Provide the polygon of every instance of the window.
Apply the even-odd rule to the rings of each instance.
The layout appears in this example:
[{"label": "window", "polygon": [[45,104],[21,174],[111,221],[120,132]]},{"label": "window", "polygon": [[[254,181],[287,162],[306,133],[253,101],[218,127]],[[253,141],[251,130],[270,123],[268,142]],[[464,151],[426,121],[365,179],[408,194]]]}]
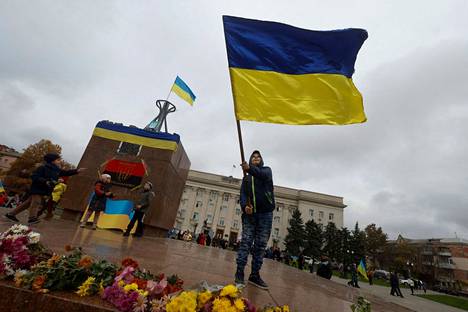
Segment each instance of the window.
[{"label": "window", "polygon": [[197,221],[198,221],[199,217],[199,213],[198,212],[194,212],[193,215],[192,220]]},{"label": "window", "polygon": [[334,219],[334,214],[333,213],[329,213],[329,221],[333,221]]},{"label": "window", "polygon": [[133,155],[137,156],[140,152],[141,148],[141,145],[125,142],[121,142],[120,147],[119,145],[118,153],[123,154]]},{"label": "window", "polygon": [[211,191],[210,194],[210,201],[212,201],[216,200],[217,194],[217,192],[213,191]]},{"label": "window", "polygon": [[276,209],[278,212],[283,210],[284,208],[284,204],[282,203],[278,203]]},{"label": "window", "polygon": [[182,209],[178,211],[178,217],[183,218],[185,214],[185,209]]},{"label": "window", "polygon": [[224,218],[220,218],[218,223],[220,226],[224,226]]},{"label": "window", "polygon": [[224,194],[223,197],[224,202],[225,201],[229,201],[229,194]]},{"label": "window", "polygon": [[241,209],[240,208],[236,208],[236,214],[238,217],[241,213]]},{"label": "window", "polygon": [[227,206],[226,205],[222,205],[220,208],[220,212],[226,211],[227,210]]},{"label": "window", "polygon": [[319,213],[319,222],[320,220],[321,222],[324,217],[324,213],[325,212],[321,211]]},{"label": "window", "polygon": [[202,207],[202,202],[201,201],[197,201],[196,206],[197,207]]},{"label": "window", "polygon": [[210,214],[208,214],[206,218],[207,222],[207,223],[211,224],[213,220],[213,216]]},{"label": "window", "polygon": [[309,209],[309,214],[312,219],[314,216],[314,210],[313,209]]},{"label": "window", "polygon": [[274,218],[274,222],[276,223],[280,223],[280,217],[279,216],[275,216]]},{"label": "window", "polygon": [[234,220],[232,224],[233,228],[237,229],[238,227],[238,220]]},{"label": "window", "polygon": [[240,204],[240,200],[239,196],[236,196],[236,203],[239,204]]},{"label": "window", "polygon": [[273,233],[274,237],[279,237],[279,228],[274,228],[274,232]]},{"label": "window", "polygon": [[198,197],[203,195],[204,189],[200,189],[202,188],[198,189],[197,188],[196,196]]}]

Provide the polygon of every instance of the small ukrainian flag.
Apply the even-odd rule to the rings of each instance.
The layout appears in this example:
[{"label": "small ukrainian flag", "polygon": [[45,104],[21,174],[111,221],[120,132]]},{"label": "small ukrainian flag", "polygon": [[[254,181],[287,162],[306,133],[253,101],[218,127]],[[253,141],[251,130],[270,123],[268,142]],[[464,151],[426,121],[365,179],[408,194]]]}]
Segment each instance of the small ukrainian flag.
[{"label": "small ukrainian flag", "polygon": [[5,190],[1,180],[0,181],[0,193],[5,192]]},{"label": "small ukrainian flag", "polygon": [[178,76],[177,76],[175,81],[171,89],[171,90],[184,100],[188,102],[192,106],[194,102],[196,98],[196,97],[192,91],[182,79]]}]

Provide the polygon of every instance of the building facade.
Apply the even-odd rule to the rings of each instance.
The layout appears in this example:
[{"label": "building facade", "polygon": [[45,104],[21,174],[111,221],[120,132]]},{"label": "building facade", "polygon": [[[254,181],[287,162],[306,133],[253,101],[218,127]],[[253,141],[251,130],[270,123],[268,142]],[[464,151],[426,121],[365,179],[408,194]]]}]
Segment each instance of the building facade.
[{"label": "building facade", "polygon": [[[231,244],[237,241],[241,234],[241,217],[242,213],[239,201],[241,179],[191,170],[187,180],[180,204],[174,228],[183,231],[187,230],[197,234],[203,230],[211,233],[213,237],[224,238]],[[312,219],[319,224],[326,225],[331,221],[339,228],[343,227],[343,211],[345,207],[342,197],[283,187],[275,186],[274,190],[275,194],[276,208],[273,214],[273,223],[269,246],[277,244],[280,248],[284,248],[283,242],[287,232],[288,222],[294,210],[299,208],[304,222]]]},{"label": "building facade", "polygon": [[14,149],[4,145],[0,145],[0,172],[6,173],[10,168],[14,161],[15,162],[20,156],[21,158],[21,153],[19,153],[15,150]]},{"label": "building facade", "polygon": [[418,272],[420,276],[433,285],[437,285],[445,288],[462,290],[468,292],[468,240],[460,238],[442,238],[420,239],[412,239],[404,238],[400,235],[394,243],[399,243],[404,242],[413,247],[415,251],[414,266],[414,270]]}]

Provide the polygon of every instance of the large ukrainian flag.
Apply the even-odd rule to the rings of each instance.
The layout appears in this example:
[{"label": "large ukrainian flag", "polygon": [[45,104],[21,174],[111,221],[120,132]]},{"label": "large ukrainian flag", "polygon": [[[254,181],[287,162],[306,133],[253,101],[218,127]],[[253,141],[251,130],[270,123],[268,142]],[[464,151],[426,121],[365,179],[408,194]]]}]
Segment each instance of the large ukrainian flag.
[{"label": "large ukrainian flag", "polygon": [[367,37],[367,32],[362,29],[351,29],[328,31],[314,31],[303,29],[280,23],[247,19],[228,16],[223,16],[225,36],[235,109],[236,119],[272,123],[301,125],[320,124],[340,125],[365,122],[366,118],[363,107],[362,97],[351,79],[358,51]]}]

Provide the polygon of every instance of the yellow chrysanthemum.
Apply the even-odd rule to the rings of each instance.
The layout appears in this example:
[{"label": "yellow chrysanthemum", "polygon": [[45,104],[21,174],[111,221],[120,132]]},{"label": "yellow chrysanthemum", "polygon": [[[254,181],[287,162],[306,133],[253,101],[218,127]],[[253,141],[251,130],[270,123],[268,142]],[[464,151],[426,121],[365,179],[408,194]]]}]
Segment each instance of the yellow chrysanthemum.
[{"label": "yellow chrysanthemum", "polygon": [[131,291],[138,290],[138,285],[135,283],[130,283],[132,284],[128,284],[124,286],[124,291],[127,292]]},{"label": "yellow chrysanthemum", "polygon": [[166,306],[166,311],[169,312],[196,312],[197,304],[196,297],[197,299],[197,293],[193,291],[184,291],[176,297],[171,300]]},{"label": "yellow chrysanthemum", "polygon": [[239,298],[234,301],[234,304],[238,311],[242,311],[243,312],[245,309],[245,305],[244,300]]},{"label": "yellow chrysanthemum", "polygon": [[238,294],[239,291],[235,285],[230,284],[226,286],[221,290],[220,296],[223,297],[224,297],[228,296],[232,298],[236,298]]},{"label": "yellow chrysanthemum", "polygon": [[227,298],[223,297],[221,298],[216,298],[213,302],[213,307],[212,311],[215,312],[238,312],[236,306],[232,305],[231,301]]},{"label": "yellow chrysanthemum", "polygon": [[206,291],[199,293],[198,298],[198,307],[200,308],[204,306],[212,297],[212,296],[211,292],[207,290],[208,291]]},{"label": "yellow chrysanthemum", "polygon": [[95,278],[93,277],[89,277],[78,289],[75,293],[82,297],[85,296],[91,295],[90,289],[93,284],[94,284],[95,280]]},{"label": "yellow chrysanthemum", "polygon": [[283,307],[283,312],[290,312],[289,306],[285,305]]},{"label": "yellow chrysanthemum", "polygon": [[121,279],[118,283],[118,285],[121,287],[123,287],[127,284],[122,280]]}]

